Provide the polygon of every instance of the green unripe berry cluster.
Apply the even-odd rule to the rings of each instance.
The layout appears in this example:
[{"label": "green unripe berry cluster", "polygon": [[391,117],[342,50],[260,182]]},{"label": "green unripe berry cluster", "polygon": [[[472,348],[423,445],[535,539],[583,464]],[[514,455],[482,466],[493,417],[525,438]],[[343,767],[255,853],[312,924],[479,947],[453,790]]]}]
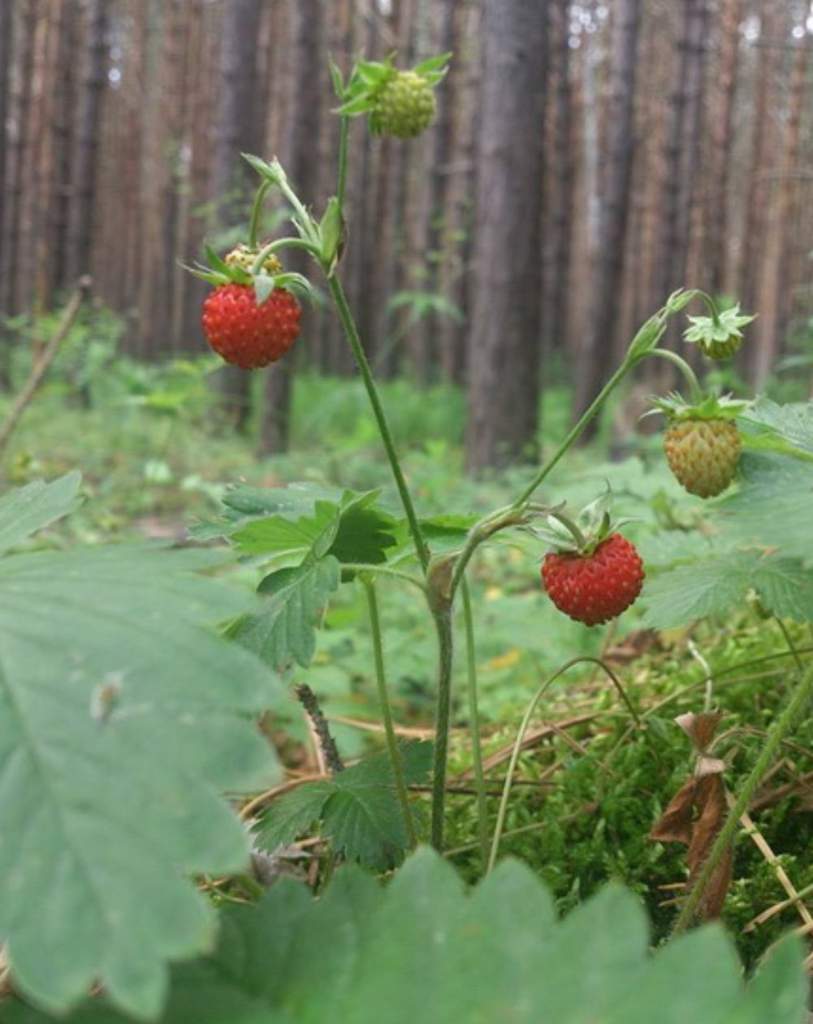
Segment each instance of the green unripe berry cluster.
[{"label": "green unripe berry cluster", "polygon": [[431,124],[436,112],[436,99],[432,87],[424,77],[412,71],[401,71],[394,74],[390,80],[381,88],[376,98],[374,107],[370,114],[370,127],[376,133],[403,138],[411,138],[420,134]]}]

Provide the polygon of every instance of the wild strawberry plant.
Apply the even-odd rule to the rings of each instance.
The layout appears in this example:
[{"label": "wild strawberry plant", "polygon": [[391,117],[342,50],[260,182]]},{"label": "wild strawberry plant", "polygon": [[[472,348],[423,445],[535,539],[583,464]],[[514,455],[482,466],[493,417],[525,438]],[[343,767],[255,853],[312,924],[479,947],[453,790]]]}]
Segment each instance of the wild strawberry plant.
[{"label": "wild strawberry plant", "polygon": [[[799,1024],[805,1000],[798,948],[785,942],[745,992],[725,938],[714,927],[700,929],[650,957],[642,914],[630,896],[612,888],[557,924],[545,889],[517,864],[495,867],[518,753],[535,708],[549,686],[583,658],[564,664],[533,696],[517,736],[496,821],[487,820],[477,705],[475,618],[465,573],[480,548],[504,530],[522,531],[538,540],[544,586],[557,609],[590,627],[620,616],[641,594],[647,567],[602,494],[580,515],[542,486],[607,400],[645,360],[668,359],[685,376],[689,395],[656,402],[671,421],[663,442],[669,464],[686,490],[706,498],[726,492],[739,473],[741,488],[714,508],[723,542],[709,551],[699,536],[642,590],[651,624],[672,625],[723,612],[755,593],[769,614],[813,622],[813,582],[805,517],[813,480],[813,415],[807,410],[740,403],[706,392],[683,357],[659,346],[670,320],[696,299],[704,302],[709,316],[693,317],[686,338],[714,360],[734,354],[750,319],[695,290],[679,290],[639,329],[618,369],[551,456],[506,504],[486,515],[422,516],[414,501],[341,279],[349,117],[367,115],[372,132],[409,138],[429,125],[448,54],[405,72],[385,63],[358,62],[347,81],[332,68],[341,121],[337,191],[317,218],[299,197],[280,163],[246,155],[260,180],[245,244],[193,271],[213,286],[204,304],[203,330],[212,348],[228,362],[254,369],[284,357],[296,340],[309,281],[281,265],[286,249],[304,250],[323,280],[361,375],[401,507],[395,514],[378,492],[339,492],[306,486],[261,490],[238,486],[226,494],[220,518],[197,529],[198,540],[227,537],[235,554],[264,566],[255,602],[212,578],[223,556],[212,550],[101,549],[73,554],[11,554],[0,563],[4,779],[0,925],[15,991],[45,1012],[64,1013],[99,983],[102,995],[75,1009],[71,1021],[142,1019],[209,1022],[317,1020],[328,1014],[344,1021],[469,1020],[645,1021],[701,1019],[712,1024]],[[334,748],[327,751],[329,777],[244,806],[256,850],[277,874],[287,844],[317,829],[328,851],[320,866],[318,902],[301,884],[283,880],[255,903],[256,883],[244,878],[238,907],[221,912],[216,932],[214,909],[187,878],[248,871],[248,833],[219,794],[268,789],[278,766],[251,720],[310,665],[326,606],[340,586],[362,587],[371,624],[371,659],[388,750],[347,768]],[[424,600],[436,634],[437,664],[434,744],[399,744],[391,716],[376,580],[382,576],[402,582]],[[462,608],[484,880],[469,897],[442,860],[453,659],[453,612]],[[761,779],[813,692],[813,672],[801,664],[791,694],[681,905],[676,931],[690,924]],[[7,550],[73,507],[79,479],[72,477],[7,496],[0,510],[0,538]],[[263,205],[271,195],[284,199],[296,234],[263,243],[257,236]],[[425,837],[436,850],[413,853],[385,891],[347,860],[379,872],[393,870]],[[35,1022],[43,1015],[16,998],[0,1005],[3,1021]],[[597,661],[638,725],[634,703],[612,670]],[[431,781],[429,821],[409,786]],[[330,743],[311,696],[306,702],[316,733]],[[202,627],[226,620],[229,643]],[[206,953],[169,971],[167,963]]]}]

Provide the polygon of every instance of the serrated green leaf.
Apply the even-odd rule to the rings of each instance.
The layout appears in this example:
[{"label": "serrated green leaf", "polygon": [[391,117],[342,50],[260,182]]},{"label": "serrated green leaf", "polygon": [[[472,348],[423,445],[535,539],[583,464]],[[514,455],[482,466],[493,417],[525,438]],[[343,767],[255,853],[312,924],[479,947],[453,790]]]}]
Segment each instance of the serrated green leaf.
[{"label": "serrated green leaf", "polygon": [[[540,881],[519,865],[502,865],[469,896],[450,864],[435,852],[422,848],[412,855],[390,884],[383,888],[351,867],[340,867],[326,891],[312,901],[303,885],[284,878],[255,906],[231,907],[224,912],[218,947],[208,959],[174,967],[170,999],[161,1024],[315,1023],[329,1019],[348,1024],[414,1024],[415,1020],[526,1024],[582,1024],[600,1020],[604,1024],[687,1024],[801,1024],[805,1010],[804,975],[799,947],[781,946],[764,971],[746,989],[729,944],[718,927],[703,928],[650,954],[643,914],[636,899],[616,886],[609,887],[557,924],[551,901]],[[77,1012],[67,1024],[120,1024],[122,1018],[102,1010]],[[7,1024],[42,1024],[43,1017],[13,1003]]]},{"label": "serrated green leaf", "polygon": [[80,504],[79,488],[81,484],[81,473],[74,471],[50,483],[35,481],[21,488],[12,490],[0,498],[0,553],[4,553],[19,544],[36,531],[71,513]]},{"label": "serrated green leaf", "polygon": [[776,433],[794,447],[813,454],[813,402],[780,405],[764,397],[760,397],[739,420],[742,430],[759,432],[770,431]]},{"label": "serrated green leaf", "polygon": [[756,591],[764,605],[776,615],[804,621],[813,621],[813,572],[804,569],[800,563],[755,551],[734,550],[677,567],[657,575],[645,584],[643,600],[647,607],[646,620],[648,625],[658,628],[669,628],[711,615],[720,615],[743,605],[750,590]]},{"label": "serrated green leaf", "polygon": [[337,534],[341,513],[340,507],[334,503],[316,499],[314,503],[314,515],[303,516],[295,520],[278,515],[252,521],[232,534],[232,541],[242,554],[283,556],[301,560],[309,556],[320,558],[328,552]]},{"label": "serrated green leaf", "polygon": [[281,845],[290,843],[303,834],[321,817],[325,802],[336,792],[332,782],[326,780],[306,783],[276,799],[262,815],[254,829],[257,845],[262,849],[272,852]]},{"label": "serrated green leaf", "polygon": [[267,600],[265,610],[240,622],[235,630],[235,639],[256,653],[274,670],[280,671],[293,660],[304,667],[310,663],[315,649],[315,631],[322,618],[331,593],[337,589],[340,579],[340,563],[331,556],[309,560],[288,575],[283,585],[279,586]]},{"label": "serrated green leaf", "polygon": [[365,496],[347,506],[341,513],[337,531],[329,552],[341,562],[350,563],[379,564],[387,561],[387,550],[395,546],[396,542],[395,532],[396,519],[371,504],[379,497],[376,491],[370,496]]},{"label": "serrated green leaf", "polygon": [[155,1015],[161,1007],[168,959],[193,955],[209,946],[215,925],[211,909],[184,873],[240,870],[247,860],[247,842],[242,827],[218,794],[269,784],[279,771],[247,714],[266,708],[278,694],[272,677],[258,661],[201,626],[235,615],[246,606],[246,596],[196,572],[223,560],[213,552],[168,550],[154,547],[114,547],[8,556],[0,562],[0,897],[0,926],[17,986],[39,1005],[62,1011],[83,996],[94,979],[101,979],[114,1001],[137,1016]]}]

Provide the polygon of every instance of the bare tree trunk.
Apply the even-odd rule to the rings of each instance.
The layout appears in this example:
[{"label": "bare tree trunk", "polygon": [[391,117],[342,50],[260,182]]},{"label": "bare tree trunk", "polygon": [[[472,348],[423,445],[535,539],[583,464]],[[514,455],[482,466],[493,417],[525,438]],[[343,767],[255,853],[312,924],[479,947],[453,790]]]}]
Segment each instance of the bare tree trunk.
[{"label": "bare tree trunk", "polygon": [[637,50],[641,13],[641,0],[619,0],[614,9],[609,101],[607,115],[608,134],[606,179],[602,193],[597,259],[591,288],[592,304],[590,320],[580,353],[575,392],[576,412],[580,414],[589,404],[610,372],[614,358],[613,342],[620,314],[620,299],[623,276],[626,234],[630,202],[630,184],[634,150],[634,104],[638,61]]},{"label": "bare tree trunk", "polygon": [[762,388],[779,352],[781,341],[780,332],[790,301],[787,274],[789,240],[793,232],[790,214],[792,209],[795,186],[793,176],[798,168],[801,139],[802,114],[805,100],[810,98],[806,88],[808,64],[811,48],[803,42],[797,45],[791,78],[787,120],[784,131],[780,177],[776,184],[774,193],[772,223],[763,260],[763,276],[760,309],[760,317],[757,321],[753,363],[753,382],[756,389]]},{"label": "bare tree trunk", "polygon": [[743,11],[743,0],[724,0],[720,16],[720,49],[716,75],[717,107],[712,123],[713,148],[710,177],[712,187],[707,218],[709,229],[706,249],[709,288],[716,294],[723,293],[727,277],[727,262],[730,243],[728,236],[729,192],[731,175],[734,117],[740,42],[739,29]]},{"label": "bare tree trunk", "polygon": [[478,230],[475,245],[476,287],[469,355],[467,462],[472,470],[506,464],[532,455],[537,428],[541,270],[540,243],[545,67],[539,56],[544,53],[548,3],[528,4],[522,0],[488,0],[483,13],[484,69],[478,161],[477,216]]},{"label": "bare tree trunk", "polygon": [[70,277],[74,279],[90,271],[93,235],[95,190],[98,166],[97,159],[103,92],[107,76],[107,32],[111,0],[91,0],[88,12],[84,80],[82,84],[77,135],[78,139],[74,181],[74,190],[70,221]]},{"label": "bare tree trunk", "polygon": [[[220,51],[220,87],[212,184],[212,193],[218,203],[218,217],[221,227],[232,227],[244,216],[247,197],[257,183],[256,176],[240,158],[241,152],[257,153],[262,147],[262,121],[258,107],[256,48],[263,4],[261,0],[233,0],[224,8]],[[220,379],[224,410],[239,431],[246,428],[250,414],[251,394],[250,390],[251,372],[229,366],[220,371]]]},{"label": "bare tree trunk", "polygon": [[[4,226],[6,221],[6,184],[8,177],[10,150],[7,128],[11,82],[13,43],[13,8],[11,3],[1,3],[0,8],[0,282],[4,281],[6,274],[6,235]],[[0,287],[0,310],[3,306],[3,295]]]},{"label": "bare tree trunk", "polygon": [[17,258],[21,247],[21,234],[27,152],[31,144],[29,116],[31,103],[35,37],[39,10],[39,0],[29,0],[23,11],[21,26],[18,89],[15,105],[16,137],[13,143],[11,169],[8,179],[8,193],[9,213],[6,226],[7,253],[14,256],[7,259],[5,278],[0,283],[3,288],[3,307],[7,313],[12,314],[18,311],[17,298],[21,261]]},{"label": "bare tree trunk", "polygon": [[54,140],[54,153],[49,232],[51,251],[51,289],[58,291],[66,287],[68,282],[69,224],[72,175],[73,131],[74,125],[73,116],[76,100],[76,77],[73,56],[76,49],[78,12],[76,0],[64,0],[62,9],[57,59],[56,92],[53,113],[52,131]]},{"label": "bare tree trunk", "polygon": [[[320,111],[322,103],[319,69],[322,58],[322,5],[320,0],[297,0],[290,9],[291,25],[291,43],[294,62],[294,72],[290,80],[290,101],[285,159],[286,172],[304,203],[309,206],[314,203],[319,183],[318,162],[313,159],[313,150],[319,135]],[[290,356],[270,368],[266,381],[260,448],[267,453],[284,451],[288,446],[290,431],[291,395],[293,364]],[[307,254],[293,252],[285,257],[287,268],[303,273],[310,269]],[[303,331],[312,330],[315,319],[306,308],[303,317]]]},{"label": "bare tree trunk", "polygon": [[575,174],[572,131],[573,109],[570,76],[570,0],[556,0],[553,10],[556,18],[556,44],[557,56],[554,119],[554,144],[555,178],[553,189],[553,242],[551,254],[551,265],[547,346],[549,350],[568,350],[571,234],[574,216]]}]

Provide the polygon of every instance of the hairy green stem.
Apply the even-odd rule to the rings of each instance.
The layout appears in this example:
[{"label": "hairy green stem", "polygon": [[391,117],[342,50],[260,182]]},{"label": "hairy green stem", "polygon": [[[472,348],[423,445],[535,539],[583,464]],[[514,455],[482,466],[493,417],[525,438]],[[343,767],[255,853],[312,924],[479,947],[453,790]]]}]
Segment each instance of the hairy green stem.
[{"label": "hairy green stem", "polygon": [[481,743],[481,725],[478,704],[478,693],[475,636],[472,609],[468,583],[464,577],[461,588],[466,641],[467,673],[467,685],[472,751],[473,770],[477,802],[478,824],[478,832],[483,868],[487,864],[488,854],[487,807]]},{"label": "hairy green stem", "polygon": [[655,348],[648,353],[648,355],[658,357],[671,362],[680,369],[689,384],[690,392],[690,397],[693,402],[699,401],[702,396],[702,390],[696,375],[690,365],[679,355],[671,350],[665,349]]},{"label": "hairy green stem", "polygon": [[270,243],[263,247],[256,256],[251,268],[251,273],[256,274],[261,270],[263,264],[269,255],[284,248],[296,248],[305,250],[318,258],[320,254],[318,248],[303,239],[297,238],[283,238]]},{"label": "hairy green stem", "polygon": [[515,506],[520,506],[530,499],[533,494],[578,438],[588,424],[597,414],[608,397],[629,372],[636,365],[637,360],[626,359],[617,369],[568,433],[553,456],[547,461],[515,502]]},{"label": "hairy green stem", "polygon": [[813,666],[809,666],[799,682],[787,704],[766,734],[761,753],[744,783],[724,824],[718,833],[706,860],[684,902],[673,929],[673,935],[681,933],[691,924],[710,880],[734,838],[742,816],[748,809],[755,792],[776,756],[782,741],[813,696]]},{"label": "hairy green stem", "polygon": [[707,293],[699,289],[692,289],[693,294],[703,300],[711,316],[713,323],[715,326],[719,324],[719,309],[714,299]]},{"label": "hairy green stem", "polygon": [[431,844],[439,853],[443,850],[445,794],[451,705],[451,683],[453,652],[452,623],[450,608],[432,611],[437,630],[438,648],[438,681],[433,759],[431,830]]},{"label": "hairy green stem", "polygon": [[414,848],[417,844],[417,837],[410,807],[401,757],[396,738],[387,687],[383,655],[383,645],[377,597],[374,583],[365,577],[361,577],[367,597],[368,609],[373,645],[376,680],[387,745],[397,796],[400,803],[410,847]]},{"label": "hairy green stem", "polygon": [[333,274],[328,280],[328,286],[338,314],[363,380],[407,520],[417,556],[424,570],[429,566],[429,552],[421,532],[413,502],[396,452],[393,438],[375,382],[339,277]]},{"label": "hairy green stem", "polygon": [[253,202],[249,227],[249,247],[252,251],[257,248],[259,227],[262,208],[265,198],[271,186],[271,182],[264,178],[257,191]]},{"label": "hairy green stem", "polygon": [[347,157],[349,126],[349,118],[345,116],[340,116],[340,128],[338,154],[337,194],[340,210],[343,212],[346,189],[347,169]]}]

